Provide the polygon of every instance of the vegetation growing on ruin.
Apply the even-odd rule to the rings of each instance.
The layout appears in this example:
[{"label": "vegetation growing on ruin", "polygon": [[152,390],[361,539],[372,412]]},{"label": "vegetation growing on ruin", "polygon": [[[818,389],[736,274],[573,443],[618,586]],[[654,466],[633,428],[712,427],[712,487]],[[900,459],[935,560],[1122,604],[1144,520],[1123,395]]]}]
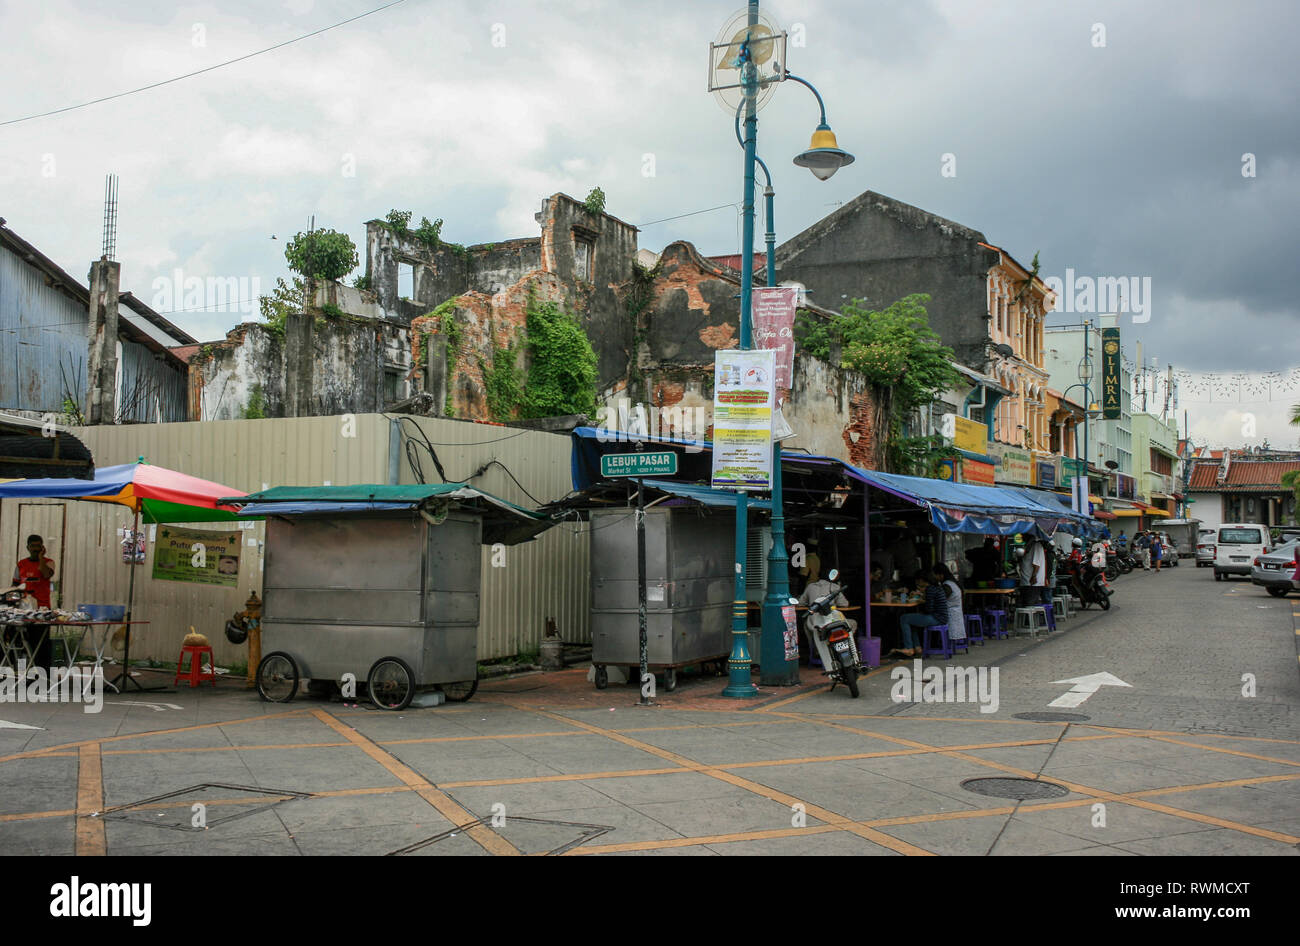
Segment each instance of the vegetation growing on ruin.
[{"label": "vegetation growing on ruin", "polygon": [[341,279],[357,267],[359,260],[356,246],[348,235],[328,228],[298,233],[285,247],[285,256],[290,268],[301,276],[331,280]]}]

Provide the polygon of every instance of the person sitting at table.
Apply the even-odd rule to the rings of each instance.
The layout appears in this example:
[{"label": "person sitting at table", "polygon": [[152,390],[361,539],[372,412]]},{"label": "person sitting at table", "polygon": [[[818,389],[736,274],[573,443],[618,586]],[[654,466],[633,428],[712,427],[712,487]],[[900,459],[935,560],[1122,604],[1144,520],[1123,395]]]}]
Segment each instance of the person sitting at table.
[{"label": "person sitting at table", "polygon": [[[54,561],[46,556],[42,536],[33,533],[27,539],[28,556],[18,561],[12,576],[12,585],[22,585],[27,594],[35,598],[39,608],[47,609],[51,607],[51,579],[54,574]],[[40,666],[48,672],[51,668],[53,648],[45,625],[24,625],[22,632],[29,647],[35,641],[41,642],[34,655],[34,666]]]},{"label": "person sitting at table", "polygon": [[923,641],[924,628],[947,622],[949,617],[948,597],[944,589],[938,585],[932,583],[930,578],[923,571],[913,578],[917,592],[925,595],[921,613],[904,614],[900,619],[901,645],[888,655],[911,658],[920,656],[923,649],[920,645]]},{"label": "person sitting at table", "polygon": [[869,581],[872,601],[879,601],[883,598],[883,594],[887,587],[883,568],[880,564],[876,564],[871,567]]},{"label": "person sitting at table", "polygon": [[944,594],[947,610],[946,622],[949,627],[949,640],[965,640],[964,619],[961,589],[947,565],[941,562],[933,565],[932,574]]}]

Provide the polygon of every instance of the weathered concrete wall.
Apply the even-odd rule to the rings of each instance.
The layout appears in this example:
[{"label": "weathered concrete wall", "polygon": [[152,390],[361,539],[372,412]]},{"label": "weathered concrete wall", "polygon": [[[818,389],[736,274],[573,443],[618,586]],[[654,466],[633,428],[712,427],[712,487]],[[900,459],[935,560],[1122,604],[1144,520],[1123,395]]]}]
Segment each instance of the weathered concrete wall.
[{"label": "weathered concrete wall", "polygon": [[930,326],[954,352],[957,361],[981,372],[987,368],[988,320],[987,274],[1000,258],[998,251],[979,245],[985,241],[983,234],[882,195],[867,192],[776,249],[778,281],[794,280],[813,290],[812,300],[823,307],[838,308],[852,299],[863,298],[869,308],[881,309],[909,294],[924,292],[932,297],[927,306]]},{"label": "weathered concrete wall", "polygon": [[225,341],[203,346],[190,360],[190,401],[192,419],[222,420],[242,418],[252,402],[260,396],[266,417],[313,416],[380,411],[412,394],[410,332],[406,326],[381,319],[341,318],[315,312],[286,318],[283,336],[261,323],[246,323],[229,332]]},{"label": "weathered concrete wall", "polygon": [[[562,193],[546,198],[536,217],[541,235],[462,248],[443,245],[432,251],[409,233],[398,235],[378,219],[367,223],[367,268],[376,302],[386,317],[410,323],[451,299],[478,296],[502,299],[495,304],[505,317],[530,284],[558,287],[558,293],[545,295],[577,315],[597,354],[599,383],[602,388],[618,383],[627,373],[634,338],[622,299],[637,253],[637,228],[607,214],[590,214],[582,203]],[[413,267],[413,301],[398,298],[399,269],[403,263]],[[588,266],[584,279],[578,273],[577,252],[580,244],[587,248]],[[464,311],[486,313],[481,302]],[[337,304],[346,311],[353,311],[341,297]],[[473,401],[472,386],[463,391]],[[475,374],[472,365],[464,376]]]},{"label": "weathered concrete wall", "polygon": [[[603,393],[603,420],[625,429],[631,404],[645,404],[651,416],[646,419],[658,434],[696,439],[711,436],[714,352],[739,346],[739,283],[735,273],[702,257],[690,243],[676,242],[661,253],[649,300],[634,328],[644,340],[638,348],[635,368],[627,383],[612,386]],[[863,378],[796,351],[793,387],[784,413],[799,435],[789,445],[868,466],[872,440],[871,401]]]}]

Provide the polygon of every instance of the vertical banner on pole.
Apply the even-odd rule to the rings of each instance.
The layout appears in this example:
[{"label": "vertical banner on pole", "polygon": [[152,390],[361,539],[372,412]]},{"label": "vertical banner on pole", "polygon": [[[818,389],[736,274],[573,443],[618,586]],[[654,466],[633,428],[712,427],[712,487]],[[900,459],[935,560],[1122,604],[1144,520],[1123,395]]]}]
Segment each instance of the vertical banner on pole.
[{"label": "vertical banner on pole", "polygon": [[793,333],[798,291],[796,287],[779,287],[756,287],[753,291],[753,307],[752,318],[754,338],[757,348],[775,351],[775,392],[778,403],[784,400],[784,392],[792,390],[793,364],[795,347]]},{"label": "vertical banner on pole", "polygon": [[715,361],[713,462],[711,483],[714,488],[763,491],[771,490],[772,466],[772,429],[775,383],[775,352],[770,350],[725,350],[716,352]]}]

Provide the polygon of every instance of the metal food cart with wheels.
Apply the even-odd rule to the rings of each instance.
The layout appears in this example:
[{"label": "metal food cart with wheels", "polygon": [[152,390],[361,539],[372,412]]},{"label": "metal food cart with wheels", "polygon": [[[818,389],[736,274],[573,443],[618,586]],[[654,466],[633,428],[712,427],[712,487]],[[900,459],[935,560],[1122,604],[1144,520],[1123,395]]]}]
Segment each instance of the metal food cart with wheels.
[{"label": "metal food cart with wheels", "polygon": [[[647,640],[648,670],[663,673],[665,690],[675,690],[678,670],[686,666],[711,664],[724,670],[732,646],[731,605],[734,594],[734,514],[691,506],[656,506],[645,510],[647,599]],[[595,686],[602,689],[608,684],[608,666],[639,668],[638,585],[635,520],[629,509],[592,509],[590,554],[592,593],[592,658]]]},{"label": "metal food cart with wheels", "polygon": [[408,486],[278,487],[248,497],[242,515],[267,519],[263,584],[262,657],[256,673],[256,687],[263,700],[288,703],[306,680],[313,692],[349,686],[364,690],[375,705],[392,711],[407,708],[421,688],[438,687],[449,701],[468,701],[477,690],[477,659],[482,543],[513,543],[532,537],[550,525],[544,518],[463,483]]}]

